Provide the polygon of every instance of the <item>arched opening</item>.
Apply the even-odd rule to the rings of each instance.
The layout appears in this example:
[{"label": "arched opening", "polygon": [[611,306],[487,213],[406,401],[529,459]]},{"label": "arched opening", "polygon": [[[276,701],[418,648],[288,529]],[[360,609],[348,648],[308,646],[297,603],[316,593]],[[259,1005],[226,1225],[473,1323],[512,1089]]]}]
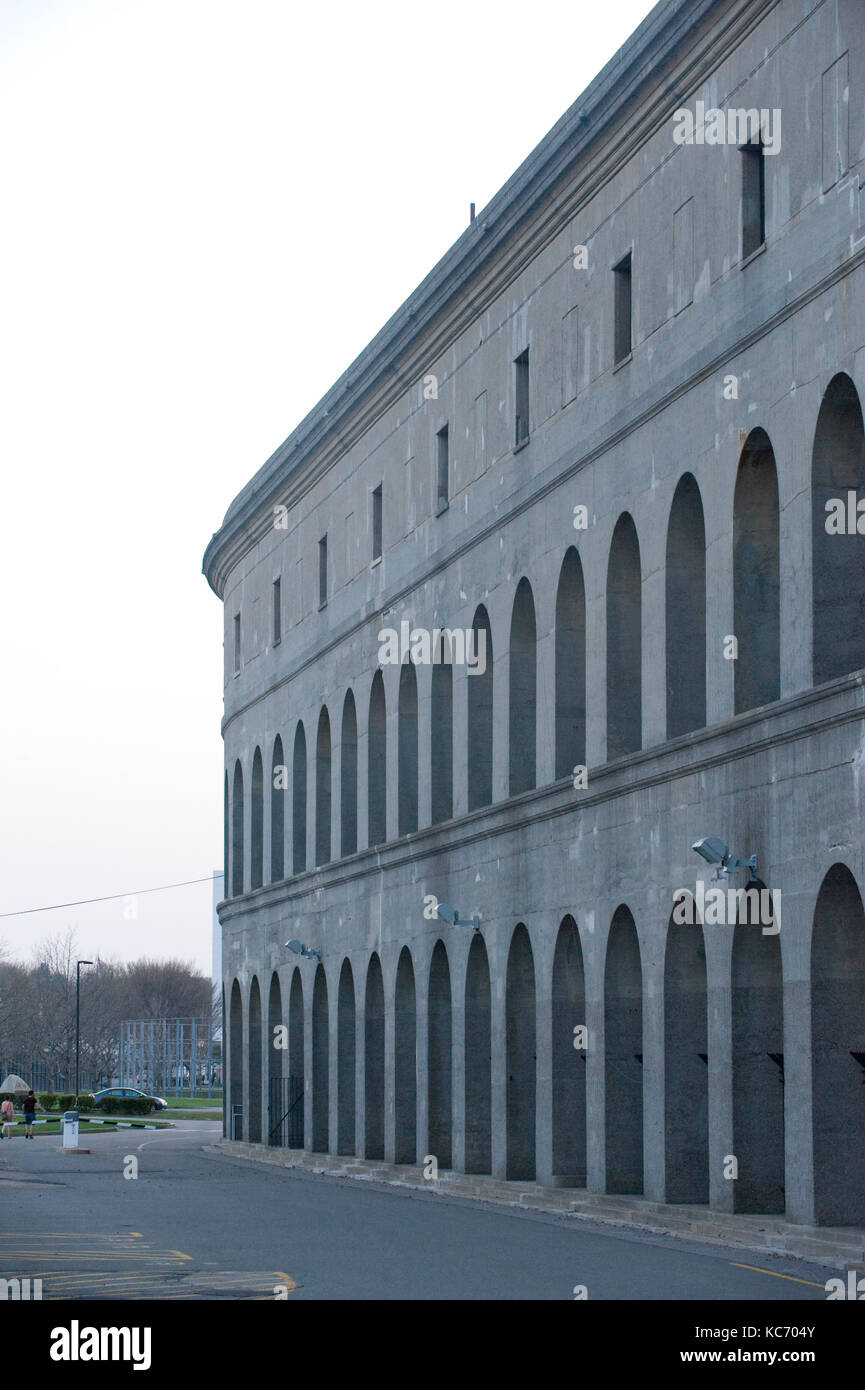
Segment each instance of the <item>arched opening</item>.
[{"label": "arched opening", "polygon": [[865,431],[859,398],[851,378],[842,373],[833,378],[824,396],[817,421],[812,456],[813,681],[816,685],[865,667],[865,518],[858,513],[857,505],[865,496]]},{"label": "arched opening", "polygon": [[667,737],[671,739],[706,725],[706,550],[704,516],[700,492],[694,476],[687,472],[679,481],[673,498],[667,532],[665,578],[667,718]]},{"label": "arched opening", "polygon": [[737,656],[734,664],[735,710],[736,714],[776,701],[780,695],[780,586],[778,486],[774,455],[768,435],[760,427],[749,433],[741,456],[734,495],[733,556],[734,584],[734,633],[737,643]]},{"label": "arched opening", "polygon": [[243,894],[244,862],[244,800],[243,775],[240,760],[236,760],[233,779],[232,817],[232,896],[238,896]]},{"label": "arched opening", "polygon": [[293,1129],[298,1141],[296,1146],[304,1149],[306,1144],[304,1104],[305,1082],[305,1056],[303,988],[300,967],[295,967],[292,976],[289,998],[289,1067],[294,1091],[300,1096]]},{"label": "arched opening", "polygon": [[536,1085],[536,1027],[534,962],[527,928],[521,922],[514,930],[508,956],[506,980],[507,1130],[507,1178],[512,1179],[535,1179]]},{"label": "arched opening", "polygon": [[398,832],[400,836],[416,832],[418,826],[418,738],[417,715],[417,683],[414,665],[411,661],[405,661],[401,667],[399,685],[398,708]]},{"label": "arched opening", "polygon": [[509,793],[513,795],[533,788],[536,784],[536,702],[537,670],[535,610],[531,586],[524,576],[518,583],[512,611],[509,654]]},{"label": "arched opening", "polygon": [[633,917],[627,907],[621,904],[614,915],[607,946],[605,974],[605,1049],[606,1191],[612,1193],[643,1193],[643,1063],[642,1012],[642,972],[639,942]]},{"label": "arched opening", "polygon": [[453,814],[453,706],[452,653],[450,640],[442,633],[433,656],[430,717],[431,819],[433,824],[450,819]]},{"label": "arched opening", "polygon": [[342,718],[341,751],[341,809],[340,813],[341,843],[340,853],[344,857],[357,852],[357,723],[355,702],[351,689],[345,696]]},{"label": "arched opening", "polygon": [[586,749],[585,727],[586,705],[586,628],[585,593],[581,561],[575,547],[568,548],[561,568],[556,598],[555,635],[555,762],[557,779],[572,774],[575,767],[585,765]]},{"label": "arched opening", "polygon": [[228,1137],[232,1139],[242,1139],[243,1081],[243,1019],[242,998],[239,983],[235,978],[232,985],[230,1000],[229,1042],[228,1050],[229,1068],[230,1111]]},{"label": "arched opening", "polygon": [[491,996],[490,973],[485,943],[481,934],[473,934],[467,963],[465,995],[465,1167],[468,1173],[490,1173],[492,1164],[491,1147]]},{"label": "arched opening", "polygon": [[417,1093],[416,1042],[416,998],[414,974],[410,952],[407,947],[403,947],[398,962],[395,992],[394,1046],[395,1050],[394,1104],[395,1108],[395,1163],[415,1163],[417,1155],[416,1128]]},{"label": "arched opening", "polygon": [[573,1186],[586,1186],[586,1068],[587,1046],[584,968],[579,934],[573,918],[568,914],[560,924],[553,963],[552,990],[552,1115],[553,1173]]},{"label": "arched opening", "polygon": [[606,606],[607,644],[607,759],[612,760],[637,751],[642,747],[641,573],[640,551],[635,525],[629,513],[623,513],[617,521],[611,544],[608,564]]},{"label": "arched opening", "polygon": [[428,1086],[429,1152],[437,1158],[439,1167],[449,1169],[452,1165],[452,1013],[450,973],[446,949],[442,941],[438,939],[433,951],[430,968],[428,1004]]},{"label": "arched opening", "polygon": [[260,1143],[262,1132],[262,1018],[259,982],[256,975],[251,982],[248,1028],[249,1096],[249,1110],[248,1135],[250,1143]]},{"label": "arched opening", "polygon": [[319,963],[316,968],[313,990],[312,1025],[312,1082],[313,1086],[312,1123],[312,1150],[318,1152],[328,1152],[329,1146],[328,1120],[329,1112],[329,1037],[327,981],[323,965]]},{"label": "arched opening", "polygon": [[365,1088],[365,1157],[369,1159],[384,1159],[384,1077],[385,1025],[383,980],[379,956],[373,951],[367,971],[364,1018],[365,1052],[364,1084]]},{"label": "arched opening", "polygon": [[342,1155],[356,1153],[356,1027],[354,982],[350,962],[345,959],[341,968],[338,991],[337,1044],[337,1152]]},{"label": "arched opening", "polygon": [[468,708],[466,753],[468,772],[468,809],[472,810],[492,803],[493,729],[493,649],[491,629],[487,612],[481,604],[474,614],[470,639],[477,662],[477,671],[468,670]]},{"label": "arched opening", "polygon": [[817,1222],[832,1226],[865,1224],[865,997],[865,914],[856,881],[844,865],[836,863],[824,877],[815,908],[811,952],[813,1114],[815,1209]]},{"label": "arched opening", "polygon": [[283,1061],[286,1049],[282,1045],[282,1036],[280,1030],[283,1026],[281,990],[278,974],[275,970],[272,975],[269,993],[267,1041],[268,1103],[268,1128],[267,1143],[271,1145],[279,1143],[280,1122],[284,1109],[282,1102]]},{"label": "arched opening", "polygon": [[285,767],[283,748],[281,737],[277,736],[274,742],[271,769],[271,846],[270,850],[271,864],[271,882],[281,881],[285,876],[285,859],[284,855],[285,837],[285,794],[287,783],[287,771]]},{"label": "arched opening", "polygon": [[292,819],[293,873],[297,874],[306,870],[307,819],[306,815],[307,797],[307,766],[306,743],[304,727],[302,721],[297,726],[294,744],[292,784]]},{"label": "arched opening", "polygon": [[251,859],[250,872],[252,889],[261,887],[263,883],[263,818],[264,814],[262,758],[260,748],[256,747],[253,760],[251,788]]},{"label": "arched opening", "polygon": [[230,806],[228,773],[227,769],[224,776],[224,857],[223,880],[223,897],[228,898],[230,890],[230,882],[229,875],[230,871],[229,860],[230,832]]},{"label": "arched opening", "polygon": [[[783,1213],[785,1206],[784,1171],[784,1088],[782,959],[778,934],[763,934],[763,927],[773,924],[770,907],[762,915],[751,900],[740,902],[732,949],[733,1152],[739,1172],[733,1183],[735,1212]],[[755,880],[746,887],[765,891],[765,885]]]},{"label": "arched opening", "polygon": [[369,704],[368,743],[368,842],[371,847],[384,842],[387,838],[386,821],[386,707],[382,673],[379,669],[373,678]]},{"label": "arched opening", "polygon": [[330,723],[327,709],[323,706],[319,719],[316,746],[316,865],[327,864],[331,858],[331,746]]},{"label": "arched opening", "polygon": [[665,1189],[667,1202],[707,1203],[709,1199],[708,1058],[708,1020],[706,954],[702,923],[675,924],[671,917],[667,930],[664,985],[665,1069]]}]

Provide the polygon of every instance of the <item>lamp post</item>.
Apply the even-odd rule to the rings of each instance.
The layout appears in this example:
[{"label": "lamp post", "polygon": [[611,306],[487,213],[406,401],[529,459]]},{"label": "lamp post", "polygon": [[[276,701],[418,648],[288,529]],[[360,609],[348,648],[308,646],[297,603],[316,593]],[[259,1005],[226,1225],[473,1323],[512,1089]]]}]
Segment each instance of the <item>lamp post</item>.
[{"label": "lamp post", "polygon": [[82,965],[94,965],[92,961],[79,959],[76,963],[76,1036],[75,1059],[75,1100],[77,1105],[77,1097],[79,1093],[80,1034],[80,969]]}]

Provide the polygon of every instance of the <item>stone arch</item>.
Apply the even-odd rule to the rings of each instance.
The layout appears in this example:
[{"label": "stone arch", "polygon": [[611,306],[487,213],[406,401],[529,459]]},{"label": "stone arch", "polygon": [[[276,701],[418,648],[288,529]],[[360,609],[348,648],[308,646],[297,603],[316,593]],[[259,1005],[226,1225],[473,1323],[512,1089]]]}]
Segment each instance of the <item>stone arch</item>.
[{"label": "stone arch", "polygon": [[[855,503],[865,497],[865,429],[859,396],[850,377],[841,372],[832,378],[822,400],[816,427],[812,453],[812,592],[813,614],[813,681],[816,685],[865,667],[865,519],[855,512]],[[849,518],[846,525],[840,524],[837,507],[826,506],[836,500],[841,502],[844,515],[848,513],[848,496],[855,492],[853,530],[849,534]]]},{"label": "stone arch", "polygon": [[[232,1125],[233,1117],[236,1110],[240,1111],[242,1123],[243,1097],[243,1010],[241,990],[238,980],[234,979],[230,994],[229,1039],[228,1053],[229,1065],[230,1107],[229,1120],[229,1138],[235,1138]],[[243,1138],[242,1127],[236,1137]]]},{"label": "stone arch", "polygon": [[704,932],[695,910],[695,924],[675,924],[671,918],[667,930],[664,973],[665,1109],[665,1200],[669,1203],[707,1203],[709,1199],[708,1038],[707,968]]},{"label": "stone arch", "polygon": [[395,1163],[415,1163],[417,1156],[417,1136],[416,1123],[417,1101],[416,1028],[416,997],[414,971],[408,946],[403,946],[398,962],[395,987],[394,1048]]},{"label": "stone arch", "polygon": [[387,837],[387,820],[386,801],[387,769],[386,706],[383,676],[379,668],[373,678],[369,703],[368,741],[368,842],[371,847],[385,842]]},{"label": "stone arch", "polygon": [[418,712],[417,680],[414,664],[410,659],[401,665],[398,696],[398,835],[413,834],[418,829]]},{"label": "stone arch", "polygon": [[465,1171],[471,1173],[490,1173],[492,1166],[491,1133],[491,994],[490,973],[486,946],[482,936],[476,932],[472,938],[468,956],[465,987]]},{"label": "stone arch", "polygon": [[369,1159],[384,1159],[384,1104],[385,1014],[382,970],[378,954],[372,952],[367,971],[364,1012],[365,1050],[365,1157]]},{"label": "stone arch", "polygon": [[339,978],[337,1010],[337,1154],[354,1154],[356,1150],[356,1012],[353,974],[349,959],[344,958]]},{"label": "stone arch", "polygon": [[303,722],[299,720],[295,736],[293,756],[292,785],[292,825],[293,873],[297,874],[306,870],[307,816],[307,760],[305,732]]},{"label": "stone arch", "polygon": [[326,706],[322,706],[319,718],[316,745],[316,800],[315,825],[316,865],[325,865],[331,860],[331,737],[329,716]]},{"label": "stone arch", "polygon": [[607,945],[605,972],[605,1108],[606,1130],[606,1190],[611,1193],[643,1193],[643,1064],[642,969],[639,941],[633,917],[627,906],[620,905],[614,914]]},{"label": "stone arch", "polygon": [[[755,912],[739,910],[733,936],[731,995],[732,1012],[733,1154],[737,1161],[738,1175],[733,1183],[734,1211],[739,1212],[781,1213],[785,1210],[784,1159],[783,984],[781,949],[778,934],[764,934]],[[765,890],[765,885],[755,879],[746,889]]]},{"label": "stone arch", "polygon": [[692,473],[685,473],[678,482],[671,506],[667,532],[665,574],[667,737],[673,738],[706,726],[706,549],[704,516],[700,490]]},{"label": "stone arch", "polygon": [[586,1027],[585,981],[583,959],[579,935],[573,916],[567,915],[562,920],[557,936],[552,973],[552,1127],[553,1175],[566,1179],[568,1185],[585,1186],[587,1169],[586,1148],[586,1067],[587,1045],[576,1046],[586,1040],[574,1030]]},{"label": "stone arch", "polygon": [[244,800],[243,777],[241,762],[238,758],[235,762],[233,778],[232,813],[232,881],[231,888],[232,896],[241,896],[244,890]]},{"label": "stone arch", "polygon": [[507,1178],[533,1180],[535,1175],[536,1087],[536,1033],[535,978],[533,955],[528,932],[524,924],[519,923],[514,930],[508,955],[506,981],[507,1129]]},{"label": "stone arch", "polygon": [[296,966],[292,974],[289,997],[289,1074],[295,1081],[301,1096],[298,1106],[299,1114],[298,1124],[300,1137],[300,1148],[305,1148],[305,1107],[303,1097],[305,1090],[305,1028],[303,986],[300,967]]},{"label": "stone arch", "polygon": [[271,881],[276,882],[283,880],[285,876],[285,800],[287,781],[282,739],[278,735],[274,741],[271,765],[271,843],[270,847]]},{"label": "stone arch", "polygon": [[430,758],[431,780],[431,820],[433,824],[451,819],[453,815],[453,677],[451,641],[442,634],[433,655],[430,696]]},{"label": "stone arch", "polygon": [[261,749],[256,745],[253,760],[251,783],[251,837],[250,886],[253,890],[263,885],[263,824],[264,818],[263,771]]},{"label": "stone arch", "polygon": [[250,1143],[261,1143],[262,1132],[262,1018],[260,988],[257,976],[253,976],[249,1004],[248,1032],[249,1099],[248,1138]]},{"label": "stone arch", "polygon": [[312,1150],[318,1152],[329,1152],[328,1120],[329,1116],[329,1029],[327,981],[323,965],[319,962],[316,968],[313,989],[312,1016]]},{"label": "stone arch", "polygon": [[435,944],[430,964],[428,1002],[428,1086],[429,1152],[437,1158],[439,1167],[448,1169],[452,1167],[452,1001],[450,972],[446,948],[440,938]]},{"label": "stone arch", "polygon": [[758,427],[748,435],[741,455],[735,488],[733,530],[734,634],[737,640],[737,658],[734,664],[735,714],[776,701],[780,695],[780,594],[779,503],[777,473],[772,445],[765,431]]},{"label": "stone arch", "polygon": [[537,652],[535,607],[531,586],[524,576],[518,583],[512,609],[509,650],[509,794],[513,795],[534,788],[536,783],[537,707]]},{"label": "stone arch", "polygon": [[641,561],[636,529],[630,513],[624,512],[619,517],[612,538],[608,560],[606,602],[607,652],[607,759],[612,760],[637,751],[642,747],[642,644]]},{"label": "stone arch", "polygon": [[268,1003],[267,1055],[268,1059],[267,1068],[268,1094],[267,1113],[269,1117],[267,1143],[271,1145],[275,1144],[274,1127],[278,1125],[282,1114],[281,1101],[281,1083],[283,1076],[283,1062],[286,1049],[274,1044],[282,1039],[278,1031],[283,1025],[281,988],[278,973],[274,970],[272,974]]},{"label": "stone arch", "polygon": [[357,719],[353,691],[348,689],[343,703],[340,765],[341,771],[340,850],[341,856],[353,855],[357,850]]},{"label": "stone arch", "polygon": [[555,778],[571,775],[575,767],[586,765],[586,616],[585,590],[581,560],[574,546],[567,549],[561,568],[557,588],[555,621]]},{"label": "stone arch", "polygon": [[474,650],[479,657],[477,674],[468,673],[468,707],[466,752],[468,771],[468,809],[473,810],[492,803],[493,733],[493,648],[491,628],[487,611],[484,605],[479,605],[473,617],[471,635]]},{"label": "stone arch", "polygon": [[844,864],[835,863],[823,879],[815,907],[811,951],[812,1062],[815,1217],[819,1224],[865,1226],[865,997],[865,913],[856,880]]}]

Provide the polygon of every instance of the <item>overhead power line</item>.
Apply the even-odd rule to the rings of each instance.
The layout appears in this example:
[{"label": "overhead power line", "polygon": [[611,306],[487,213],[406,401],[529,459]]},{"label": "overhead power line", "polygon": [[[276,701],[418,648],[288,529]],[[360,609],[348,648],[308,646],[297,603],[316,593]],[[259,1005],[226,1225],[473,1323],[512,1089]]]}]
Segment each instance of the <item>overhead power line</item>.
[{"label": "overhead power line", "polygon": [[206,877],[139,890],[131,890],[125,893],[117,893],[89,899],[50,905],[10,912],[0,913],[0,919],[85,905],[128,897],[133,897],[212,881],[214,877],[225,877],[222,870]]}]

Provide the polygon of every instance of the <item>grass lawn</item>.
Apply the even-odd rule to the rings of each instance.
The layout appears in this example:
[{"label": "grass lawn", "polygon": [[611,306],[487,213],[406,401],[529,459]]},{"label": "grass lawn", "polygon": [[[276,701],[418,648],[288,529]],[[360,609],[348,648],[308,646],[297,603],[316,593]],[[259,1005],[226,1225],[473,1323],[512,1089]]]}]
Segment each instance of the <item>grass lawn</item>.
[{"label": "grass lawn", "polygon": [[193,1110],[202,1108],[218,1110],[221,1114],[222,1100],[222,1095],[215,1095],[210,1097],[204,1096],[197,1096],[193,1098],[186,1096],[164,1096],[170,1109]]},{"label": "grass lawn", "polygon": [[[172,1120],[182,1119],[183,1120],[222,1120],[222,1108],[205,1110],[204,1109],[188,1110],[174,1109],[173,1107],[170,1111]],[[163,1115],[167,1112],[157,1112]]]},{"label": "grass lawn", "polygon": [[[116,1128],[114,1121],[118,1119],[124,1123],[147,1124],[162,1128],[172,1127],[169,1121],[155,1121],[148,1117],[131,1117],[124,1121],[124,1117],[119,1117],[111,1117],[112,1123],[85,1123],[83,1119],[79,1121],[79,1139],[85,1135],[89,1137],[104,1132],[114,1132]],[[36,1123],[34,1127],[34,1137],[38,1138],[43,1135],[61,1135],[63,1126],[59,1120],[50,1120],[42,1124]],[[11,1138],[24,1137],[26,1131],[22,1121],[13,1126]]]}]

